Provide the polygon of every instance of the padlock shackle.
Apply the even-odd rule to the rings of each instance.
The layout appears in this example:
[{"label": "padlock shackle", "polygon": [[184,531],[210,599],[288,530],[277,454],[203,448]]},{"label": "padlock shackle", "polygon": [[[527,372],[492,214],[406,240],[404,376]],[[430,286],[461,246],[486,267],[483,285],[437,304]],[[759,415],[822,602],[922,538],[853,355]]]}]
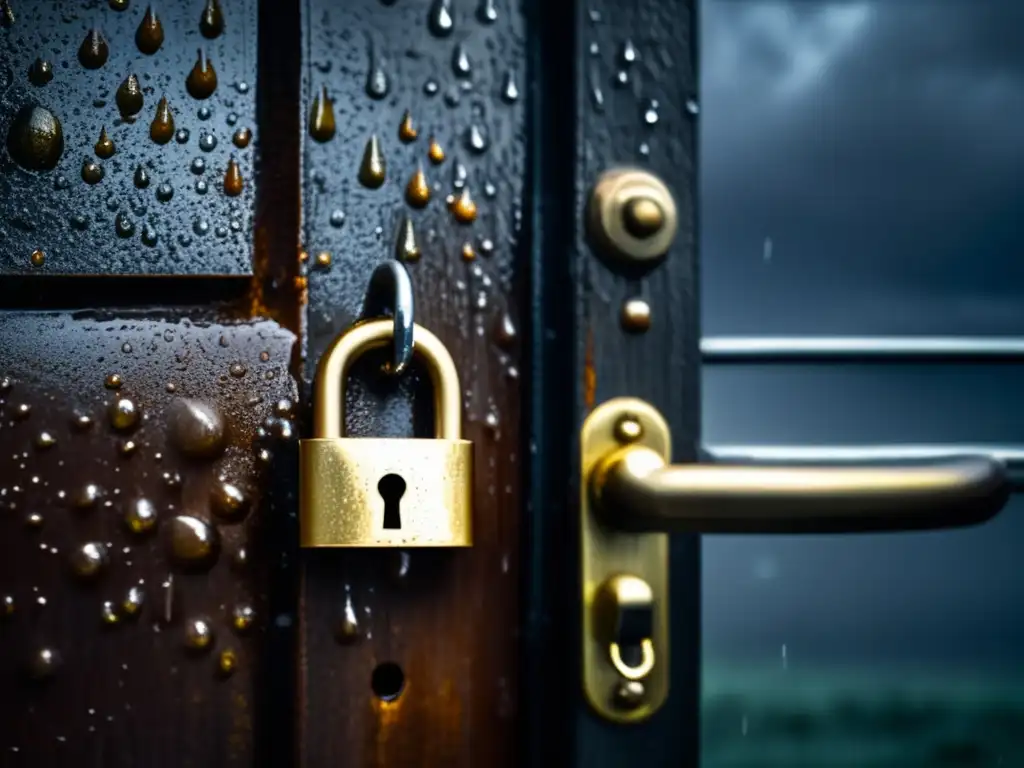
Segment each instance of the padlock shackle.
[{"label": "padlock shackle", "polygon": [[[344,436],[345,402],[345,383],[352,364],[363,354],[372,349],[384,346],[391,342],[393,334],[393,322],[389,319],[380,319],[358,323],[337,337],[324,353],[319,363],[314,388],[314,411],[313,438],[339,438]],[[442,341],[417,323],[414,327],[414,344],[413,353],[425,362],[434,392],[435,434],[439,439],[462,440],[461,423],[461,395],[458,374],[454,362]]]}]

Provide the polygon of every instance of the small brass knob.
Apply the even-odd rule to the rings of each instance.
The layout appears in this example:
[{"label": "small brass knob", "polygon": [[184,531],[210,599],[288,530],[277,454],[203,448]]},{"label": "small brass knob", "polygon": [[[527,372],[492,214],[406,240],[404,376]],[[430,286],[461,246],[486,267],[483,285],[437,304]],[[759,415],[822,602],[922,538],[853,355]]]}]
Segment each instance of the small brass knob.
[{"label": "small brass knob", "polygon": [[588,234],[593,246],[604,257],[634,265],[654,264],[664,256],[672,244],[678,228],[678,217],[674,199],[664,183],[648,171],[632,168],[616,168],[603,173],[595,185],[589,200],[587,218]]}]

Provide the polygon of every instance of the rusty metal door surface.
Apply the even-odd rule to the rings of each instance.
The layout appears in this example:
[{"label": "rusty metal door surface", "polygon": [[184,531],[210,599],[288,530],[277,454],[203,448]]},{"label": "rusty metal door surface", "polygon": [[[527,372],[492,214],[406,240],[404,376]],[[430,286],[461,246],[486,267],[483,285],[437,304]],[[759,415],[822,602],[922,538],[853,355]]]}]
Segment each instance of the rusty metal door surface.
[{"label": "rusty metal door surface", "polygon": [[[507,0],[197,0],[148,6],[138,0],[0,0],[0,456],[0,766],[455,766],[693,764],[697,761],[699,550],[694,534],[672,538],[673,623],[672,697],[653,719],[627,728],[605,721],[588,709],[580,689],[576,507],[580,425],[594,406],[616,395],[643,397],[671,422],[677,459],[695,459],[698,433],[698,341],[695,256],[696,24],[692,0],[572,3]],[[447,345],[461,377],[464,436],[475,445],[474,546],[463,550],[301,550],[298,546],[298,440],[311,433],[312,381],[325,347],[362,316],[371,273],[392,258],[403,264],[414,286],[416,321]],[[585,233],[585,202],[598,176],[619,164],[652,170],[670,187],[678,213],[678,233],[661,267],[638,274],[598,259]],[[345,384],[345,431],[352,436],[427,437],[433,426],[430,381],[418,364],[400,378],[381,373],[384,352],[358,360]]]}]

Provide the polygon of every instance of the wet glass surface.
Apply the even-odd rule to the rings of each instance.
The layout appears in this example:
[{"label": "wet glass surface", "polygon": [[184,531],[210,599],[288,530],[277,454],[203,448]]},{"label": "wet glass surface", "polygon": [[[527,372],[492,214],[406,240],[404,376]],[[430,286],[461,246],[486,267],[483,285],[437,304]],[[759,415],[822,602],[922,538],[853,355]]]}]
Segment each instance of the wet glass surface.
[{"label": "wet glass surface", "polygon": [[[1024,331],[1024,231],[1015,227],[1024,145],[1015,126],[1024,110],[1024,50],[1014,40],[1024,9],[1007,2],[707,2],[702,5],[702,285],[704,334],[1018,334]],[[1001,516],[984,526],[960,531],[888,535],[705,537],[704,554],[702,768],[885,768],[1024,765],[1024,577],[1016,565],[1024,540],[1024,503],[1016,496]],[[703,427],[705,443],[814,445],[981,442],[1024,443],[1024,412],[1018,407],[1024,365],[708,366],[704,372]]]}]

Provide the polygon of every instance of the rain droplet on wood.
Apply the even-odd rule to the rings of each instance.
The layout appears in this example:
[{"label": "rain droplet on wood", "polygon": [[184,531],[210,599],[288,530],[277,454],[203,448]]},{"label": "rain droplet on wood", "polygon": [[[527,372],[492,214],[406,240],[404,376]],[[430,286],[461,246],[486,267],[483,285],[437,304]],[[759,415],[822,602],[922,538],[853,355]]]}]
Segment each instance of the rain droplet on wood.
[{"label": "rain droplet on wood", "polygon": [[210,621],[204,617],[197,617],[190,620],[186,623],[184,637],[184,644],[186,649],[193,652],[200,652],[208,650],[212,646],[214,639],[214,632]]},{"label": "rain droplet on wood", "polygon": [[109,558],[106,546],[99,542],[87,542],[71,550],[69,557],[69,566],[75,575],[84,579],[92,579],[99,575],[105,568],[109,562]]},{"label": "rain droplet on wood", "polygon": [[224,649],[219,653],[217,661],[217,668],[218,674],[222,677],[230,677],[234,672],[237,666],[237,655],[233,649]]},{"label": "rain droplet on wood", "polygon": [[497,344],[501,347],[506,349],[511,347],[517,338],[517,330],[514,322],[507,310],[501,313],[497,319],[494,331],[494,337]]},{"label": "rain droplet on wood", "polygon": [[198,401],[187,399],[178,399],[169,407],[168,426],[170,439],[177,449],[187,456],[195,458],[214,458],[224,451],[226,426],[223,418],[217,408]]},{"label": "rain droplet on wood", "polygon": [[477,19],[483,24],[490,24],[495,22],[498,17],[495,0],[479,0],[479,4],[477,10]]},{"label": "rain droplet on wood", "polygon": [[217,75],[213,64],[201,49],[197,53],[197,60],[186,79],[186,88],[191,97],[202,100],[210,97],[217,88]]},{"label": "rain droplet on wood", "polygon": [[175,129],[174,117],[166,97],[162,97],[158,103],[155,114],[150,126],[150,135],[152,140],[158,144],[166,144],[170,142],[174,135]]},{"label": "rain droplet on wood", "polygon": [[213,39],[219,36],[224,31],[224,16],[220,4],[217,0],[206,0],[203,10],[200,17],[199,26],[201,34],[208,39]]},{"label": "rain droplet on wood", "polygon": [[99,183],[104,178],[104,171],[102,166],[90,159],[86,159],[83,163],[81,174],[82,180],[91,185]]},{"label": "rain droplet on wood", "polygon": [[461,256],[464,261],[469,262],[476,259],[476,253],[471,243],[467,242],[463,244],[461,251]]},{"label": "rain droplet on wood", "polygon": [[624,67],[630,66],[638,60],[639,56],[638,52],[631,40],[626,39],[621,46],[619,54],[619,63]]},{"label": "rain droplet on wood", "polygon": [[39,249],[34,249],[30,255],[30,263],[35,267],[42,267],[45,263],[45,252]]},{"label": "rain droplet on wood", "polygon": [[431,194],[430,187],[422,167],[423,166],[419,166],[410,179],[406,187],[405,194],[406,201],[411,207],[419,209],[425,207],[429,202]]},{"label": "rain droplet on wood", "polygon": [[251,132],[249,128],[245,127],[240,127],[233,133],[232,140],[236,147],[241,148],[246,148],[249,144],[251,140]]},{"label": "rain droplet on wood", "polygon": [[431,137],[428,149],[428,156],[431,162],[435,165],[441,164],[445,159],[445,152],[437,140],[433,137]]},{"label": "rain droplet on wood", "polygon": [[519,91],[515,79],[515,75],[512,70],[508,70],[505,75],[501,91],[501,98],[507,103],[512,103],[518,100],[519,96]]},{"label": "rain droplet on wood", "polygon": [[243,634],[249,631],[252,627],[255,621],[256,614],[254,609],[249,604],[242,604],[235,607],[232,612],[232,625],[236,632]]},{"label": "rain droplet on wood", "polygon": [[151,531],[157,523],[158,517],[156,508],[151,500],[144,498],[138,498],[129,503],[125,511],[124,518],[125,524],[132,533],[141,534]]},{"label": "rain droplet on wood", "polygon": [[489,140],[487,134],[486,129],[479,125],[474,123],[467,128],[465,134],[465,147],[475,154],[482,154],[489,148]]},{"label": "rain droplet on wood", "polygon": [[28,671],[30,676],[37,681],[42,681],[50,678],[58,671],[62,664],[62,658],[60,654],[56,649],[49,647],[42,647],[32,652],[28,661]]},{"label": "rain droplet on wood", "polygon": [[209,569],[217,559],[220,548],[220,542],[217,530],[204,521],[192,516],[181,515],[175,517],[165,526],[168,554],[177,564],[192,569]]},{"label": "rain droplet on wood", "polygon": [[144,103],[144,96],[136,74],[130,74],[121,84],[118,88],[115,97],[118,108],[123,118],[128,119],[132,118],[142,110]]},{"label": "rain droplet on wood", "polygon": [[111,426],[118,431],[127,431],[132,429],[138,424],[140,412],[134,401],[128,398],[120,397],[115,400],[111,405],[109,411],[109,415]]},{"label": "rain droplet on wood", "polygon": [[135,40],[138,49],[143,53],[149,55],[155,54],[160,48],[164,40],[164,31],[161,23],[150,5],[146,11],[136,31]]},{"label": "rain droplet on wood", "polygon": [[470,195],[468,187],[464,187],[461,191],[458,197],[452,197],[449,207],[455,219],[459,222],[465,224],[471,223],[476,219],[477,213],[477,207]]},{"label": "rain droplet on wood", "polygon": [[140,613],[145,601],[145,594],[139,586],[131,586],[128,590],[121,604],[121,610],[123,614],[129,617],[135,617]]},{"label": "rain droplet on wood", "polygon": [[399,261],[412,262],[418,261],[421,256],[421,250],[417,240],[413,223],[410,217],[405,217],[400,226],[396,240],[395,256]]},{"label": "rain droplet on wood", "polygon": [[232,197],[240,195],[244,187],[244,182],[240,168],[235,159],[230,158],[223,180],[223,186],[225,194]]},{"label": "rain droplet on wood", "polygon": [[98,69],[105,64],[109,56],[109,46],[98,28],[93,28],[88,31],[78,51],[78,58],[83,67],[90,69]]},{"label": "rain droplet on wood", "polygon": [[404,114],[398,130],[398,135],[400,140],[405,143],[409,143],[415,140],[418,136],[418,132],[413,123],[410,111],[406,110]]},{"label": "rain droplet on wood", "polygon": [[363,185],[369,188],[378,188],[384,183],[386,176],[386,161],[381,151],[379,141],[375,133],[367,142],[358,173],[358,179]]},{"label": "rain droplet on wood", "polygon": [[249,494],[240,484],[232,483],[226,480],[221,480],[215,483],[210,493],[210,508],[218,518],[230,522],[239,522],[247,516],[251,506],[251,500]]},{"label": "rain droplet on wood", "polygon": [[114,142],[109,137],[104,126],[101,130],[100,135],[94,147],[95,152],[98,157],[105,159],[112,157],[115,153],[116,149]]},{"label": "rain droplet on wood", "polygon": [[451,0],[433,0],[428,13],[428,26],[430,33],[437,37],[446,37],[453,31],[454,23],[452,15],[452,5]]},{"label": "rain droplet on wood", "polygon": [[314,97],[310,112],[309,131],[312,138],[321,143],[328,141],[335,135],[336,127],[333,106],[333,101],[328,97],[326,86],[322,86],[320,93]]},{"label": "rain droplet on wood", "polygon": [[470,77],[472,70],[468,55],[462,43],[458,43],[453,50],[451,65],[454,73],[457,77]]},{"label": "rain droplet on wood", "polygon": [[28,74],[30,82],[34,85],[39,86],[44,86],[53,80],[53,68],[51,62],[38,57],[30,67]]},{"label": "rain droplet on wood", "polygon": [[18,165],[27,170],[36,171],[52,170],[59,162],[64,150],[63,130],[60,121],[52,112],[40,106],[30,104],[21,108],[15,116],[8,130],[7,147],[10,156]]},{"label": "rain droplet on wood", "polygon": [[371,61],[365,85],[365,90],[368,96],[376,100],[382,99],[386,97],[390,88],[389,78],[387,76],[380,63],[375,56],[371,56]]}]

